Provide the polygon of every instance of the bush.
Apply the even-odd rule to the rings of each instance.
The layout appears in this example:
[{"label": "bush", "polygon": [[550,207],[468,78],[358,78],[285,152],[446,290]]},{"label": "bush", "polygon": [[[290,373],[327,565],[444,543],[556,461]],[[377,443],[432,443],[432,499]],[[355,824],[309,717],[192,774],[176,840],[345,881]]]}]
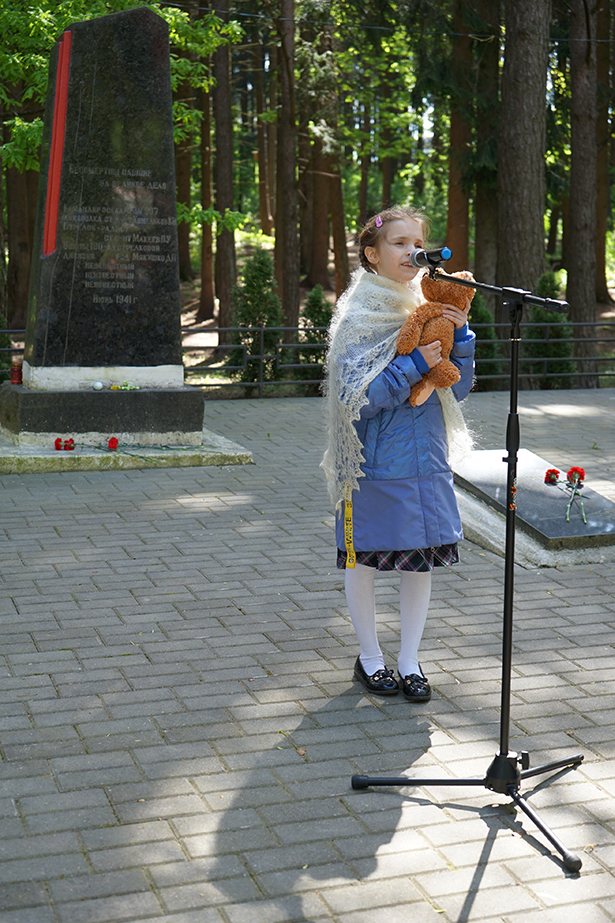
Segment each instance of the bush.
[{"label": "bush", "polygon": [[[566,324],[563,315],[549,311],[540,306],[532,306],[529,311],[528,322],[534,326],[528,326],[524,332],[523,353],[524,357],[542,361],[526,362],[522,364],[523,374],[536,376],[542,372],[550,375],[572,373],[577,370],[573,358],[572,328]],[[532,386],[543,390],[569,388],[573,386],[574,377],[547,377],[543,375],[531,378]],[[559,293],[557,279],[554,272],[546,272],[540,278],[537,289],[538,296],[542,298],[559,298]]]},{"label": "bush", "polygon": [[320,327],[328,328],[331,322],[334,308],[333,304],[326,299],[322,286],[318,284],[308,293],[303,310],[302,315],[306,332],[306,339],[310,342],[322,342],[326,337],[326,331],[320,331],[312,329]]},{"label": "bush", "polygon": [[[6,380],[10,380],[10,369],[12,362],[12,352],[0,352],[0,382]],[[11,345],[11,336],[7,332],[0,335],[0,347],[10,349]],[[0,329],[4,330],[7,329],[7,322],[5,317],[0,312]]]},{"label": "bush", "polygon": [[[284,323],[281,303],[277,293],[272,259],[266,251],[258,249],[246,262],[241,280],[233,289],[234,324],[239,327],[281,327]],[[259,380],[260,362],[258,358],[251,359],[250,356],[258,356],[261,351],[260,330],[240,330],[238,334],[238,340],[245,348],[247,355],[246,368],[238,372],[241,382],[255,382]],[[265,355],[274,355],[276,346],[280,343],[282,333],[278,330],[264,330],[263,348]],[[263,361],[263,380],[274,380],[280,377],[274,358]],[[241,365],[243,361],[243,351],[237,349],[230,352],[228,365]]]},{"label": "bush", "polygon": [[[503,390],[508,385],[504,379],[490,377],[504,374],[505,366],[500,345],[496,342],[497,336],[495,329],[493,316],[486,306],[482,295],[479,290],[475,295],[472,302],[469,316],[472,327],[475,330],[478,342],[476,346],[475,357],[477,361],[476,369],[477,379],[474,390],[479,391]],[[477,330],[475,325],[480,325]]]},{"label": "bush", "polygon": [[[326,343],[327,335],[327,329],[330,324],[334,307],[326,298],[321,285],[317,284],[308,294],[302,312],[302,325],[300,336],[302,343],[318,345]],[[307,364],[317,363],[321,368],[314,368],[296,369],[296,377],[305,380],[318,380],[322,379],[322,367],[325,357],[325,347],[321,349],[315,348],[299,350],[299,362]]]}]

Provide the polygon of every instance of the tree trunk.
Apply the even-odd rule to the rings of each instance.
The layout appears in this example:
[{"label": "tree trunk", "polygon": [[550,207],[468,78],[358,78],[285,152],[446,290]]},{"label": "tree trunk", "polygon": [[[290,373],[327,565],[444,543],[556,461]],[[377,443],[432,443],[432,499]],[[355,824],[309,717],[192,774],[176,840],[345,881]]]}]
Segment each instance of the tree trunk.
[{"label": "tree trunk", "polygon": [[569,243],[569,194],[567,194],[562,198],[561,207],[562,229],[562,258],[561,263],[563,268],[567,271],[568,265]]},{"label": "tree trunk", "polygon": [[424,152],[425,145],[424,140],[423,121],[424,111],[422,107],[416,111],[417,123],[416,162],[421,165],[414,176],[413,181],[414,190],[418,200],[422,202],[425,192]]},{"label": "tree trunk", "polygon": [[392,205],[392,190],[395,160],[390,153],[392,141],[392,134],[389,122],[389,107],[392,90],[390,82],[385,74],[382,81],[380,96],[380,164],[382,180],[382,187],[381,206],[384,210]]},{"label": "tree trunk", "polygon": [[37,209],[38,187],[40,174],[38,170],[26,170],[26,182],[28,209],[28,236],[31,253],[34,247],[34,230],[35,226]]},{"label": "tree trunk", "polygon": [[369,169],[371,161],[372,146],[371,135],[371,113],[370,104],[367,99],[364,103],[363,111],[362,130],[363,134],[362,143],[362,150],[360,162],[359,214],[358,219],[359,228],[363,227],[367,221],[368,189]]},{"label": "tree trunk", "polygon": [[506,32],[505,57],[502,80],[502,94],[498,151],[498,284],[535,290],[545,267],[544,250],[545,168],[546,126],[546,87],[551,0],[505,0]]},{"label": "tree trunk", "polygon": [[451,107],[448,184],[447,243],[453,254],[446,267],[449,272],[467,269],[469,262],[469,191],[464,180],[465,160],[470,152],[472,107],[466,84],[473,65],[471,43],[463,17],[465,3],[461,0],[453,0],[453,51],[452,55],[453,77],[456,85],[453,92]]},{"label": "tree trunk", "polygon": [[9,326],[14,329],[24,329],[26,321],[30,268],[32,252],[28,222],[28,198],[27,177],[25,172],[20,173],[15,167],[6,168],[7,239],[8,243],[7,296]]},{"label": "tree trunk", "polygon": [[546,249],[547,254],[553,257],[557,249],[558,231],[559,221],[562,211],[560,202],[556,202],[551,211],[549,221],[549,231]]},{"label": "tree trunk", "polygon": [[253,47],[254,88],[256,108],[257,134],[258,177],[259,187],[259,214],[261,230],[265,235],[271,235],[273,231],[273,220],[270,202],[267,146],[267,126],[260,118],[261,114],[265,111],[263,83],[263,55],[261,45]]},{"label": "tree trunk", "polygon": [[[213,318],[215,311],[213,241],[212,225],[204,220],[201,227],[201,287],[198,311],[196,317],[196,322],[203,322]],[[201,153],[201,206],[204,211],[212,207],[212,161],[211,138],[211,106],[210,93],[201,91],[200,96],[202,113],[200,155]]]},{"label": "tree trunk", "polygon": [[[298,185],[299,230],[300,236],[300,276],[305,277],[309,274],[312,258],[312,234],[314,197],[313,193],[314,177],[312,162],[313,150],[307,128],[300,130],[298,136],[298,168],[299,172]],[[306,127],[309,120],[304,114],[301,119],[301,125]]]},{"label": "tree trunk", "polygon": [[[477,184],[475,202],[476,227],[475,234],[475,252],[474,277],[479,281],[495,285],[497,268],[497,239],[498,225],[497,202],[497,191],[485,184]],[[496,308],[496,297],[482,292],[487,307],[495,314]]]},{"label": "tree trunk", "polygon": [[[278,128],[277,121],[272,121],[267,124],[268,183],[269,189],[271,214],[275,225],[276,205],[275,199],[277,186],[276,174],[277,170],[277,148]],[[278,106],[279,84],[278,74],[279,58],[278,47],[272,43],[269,47],[269,107],[270,111],[276,111]]]},{"label": "tree trunk", "polygon": [[[215,84],[212,94],[216,136],[216,153],[214,167],[216,210],[223,215],[234,207],[233,164],[233,132],[230,66],[230,49],[228,45],[221,45],[213,52],[213,73]],[[227,327],[233,325],[233,315],[232,292],[236,274],[236,260],[234,234],[232,230],[218,228],[215,265],[215,284],[219,305],[218,326]],[[228,18],[228,0],[216,0],[214,7],[219,17],[226,22]],[[229,342],[229,334],[224,332],[220,334],[220,343]]]},{"label": "tree trunk", "polygon": [[451,272],[469,268],[469,193],[463,182],[464,169],[461,159],[468,154],[471,137],[470,126],[465,122],[464,117],[458,109],[454,109],[451,113],[450,136],[447,227],[446,242],[453,254],[446,266],[446,271]]},{"label": "tree trunk", "polygon": [[602,303],[608,303],[613,300],[609,294],[606,276],[606,239],[610,206],[609,145],[610,135],[609,113],[610,97],[610,43],[611,19],[610,0],[599,0],[597,14],[597,73],[598,95],[597,148],[597,187],[596,244],[596,300]]},{"label": "tree trunk", "polygon": [[296,175],[297,153],[297,136],[294,73],[294,33],[295,23],[294,0],[281,0],[280,18],[275,22],[280,39],[279,70],[280,104],[278,110],[276,218],[275,235],[275,263],[279,294],[282,302],[286,326],[293,327],[298,325],[300,301],[300,257],[297,215],[297,182]]},{"label": "tree trunk", "polygon": [[[433,125],[432,146],[434,163],[438,165],[443,162],[446,156],[446,134],[444,129],[447,107],[446,103],[441,96],[434,95],[433,100]],[[438,168],[433,171],[432,180],[435,189],[440,195],[443,190],[443,170]]]},{"label": "tree trunk", "polygon": [[[0,182],[0,323],[3,328],[7,326],[8,320],[7,275],[7,265],[6,256],[8,248],[8,241],[5,220],[4,193],[4,183]],[[4,108],[0,102],[0,120],[4,122]],[[3,175],[4,167],[1,155],[0,158],[0,179]]]},{"label": "tree trunk", "polygon": [[[176,173],[177,201],[189,209],[191,205],[191,172],[192,150],[192,138],[189,136],[175,144],[175,161]],[[178,226],[178,255],[180,280],[193,280],[194,274],[190,254],[190,226],[188,222],[182,221]],[[194,90],[186,80],[179,85],[176,95],[177,100],[187,105],[192,105],[194,97]]]},{"label": "tree trunk", "polygon": [[335,291],[338,298],[347,287],[350,279],[348,252],[346,238],[345,216],[340,158],[334,163],[330,184],[331,219],[335,267]]},{"label": "tree trunk", "polygon": [[306,281],[307,288],[312,288],[319,283],[325,290],[331,290],[332,286],[328,271],[329,251],[329,200],[331,165],[331,157],[323,154],[322,149],[322,144],[319,139],[315,139],[313,143],[314,151],[312,161],[313,185],[313,203],[310,265]]},{"label": "tree trunk", "polygon": [[[568,274],[567,299],[571,307],[571,319],[575,322],[594,323],[596,318],[596,166],[597,162],[596,145],[597,117],[596,92],[597,87],[596,60],[596,13],[585,0],[570,0],[571,155],[568,246]],[[580,373],[578,383],[580,387],[597,387],[596,344],[588,341],[595,336],[595,327],[574,327],[574,351]]]},{"label": "tree trunk", "polygon": [[[499,103],[498,92],[498,74],[500,51],[499,43],[500,23],[500,0],[479,0],[477,11],[482,21],[481,32],[488,31],[493,37],[493,41],[477,43],[478,67],[477,95],[481,102],[476,129],[478,151],[484,162],[489,162],[491,150],[497,149],[497,124]],[[474,273],[476,280],[495,285],[497,264],[497,169],[486,166],[481,169],[476,179],[475,214],[475,250]],[[484,294],[486,306],[495,314],[495,296]]]}]

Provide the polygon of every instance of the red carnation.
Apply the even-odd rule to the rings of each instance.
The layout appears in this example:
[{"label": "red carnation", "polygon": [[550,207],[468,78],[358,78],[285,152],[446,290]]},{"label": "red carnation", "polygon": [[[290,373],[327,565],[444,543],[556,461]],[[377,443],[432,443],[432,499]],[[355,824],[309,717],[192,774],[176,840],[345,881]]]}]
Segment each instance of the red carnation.
[{"label": "red carnation", "polygon": [[581,467],[573,466],[568,470],[567,475],[567,479],[569,483],[579,488],[582,487],[585,476],[585,471]]},{"label": "red carnation", "polygon": [[558,482],[560,472],[556,469],[548,469],[545,474],[544,481],[547,484],[557,484]]},{"label": "red carnation", "polygon": [[61,438],[62,437],[57,437],[54,443],[55,449],[60,451],[63,447],[63,442]]},{"label": "red carnation", "polygon": [[109,450],[114,451],[116,451],[119,443],[117,438],[115,437],[111,437],[108,442],[108,446]]},{"label": "red carnation", "polygon": [[74,450],[75,444],[74,440],[75,439],[71,438],[70,439],[65,441],[64,444],[64,450],[70,451]]}]

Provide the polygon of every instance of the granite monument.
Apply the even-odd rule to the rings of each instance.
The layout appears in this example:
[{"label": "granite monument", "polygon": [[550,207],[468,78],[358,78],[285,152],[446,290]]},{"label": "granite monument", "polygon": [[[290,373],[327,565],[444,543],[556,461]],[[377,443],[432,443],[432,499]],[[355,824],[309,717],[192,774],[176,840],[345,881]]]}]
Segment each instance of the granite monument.
[{"label": "granite monument", "polygon": [[168,28],[164,20],[146,8],[137,8],[70,25],[58,42],[51,59],[28,314],[22,386],[6,385],[0,399],[0,423],[20,441],[43,442],[51,434],[70,434],[92,443],[111,433],[133,443],[179,442],[197,444],[201,439],[204,400],[200,391],[185,386],[182,360],[170,64]]}]

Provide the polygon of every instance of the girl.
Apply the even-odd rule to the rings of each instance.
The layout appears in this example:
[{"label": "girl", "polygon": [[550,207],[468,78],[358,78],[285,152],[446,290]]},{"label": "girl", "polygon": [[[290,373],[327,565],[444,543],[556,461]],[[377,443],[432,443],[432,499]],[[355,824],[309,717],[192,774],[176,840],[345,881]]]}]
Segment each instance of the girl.
[{"label": "girl", "polygon": [[369,220],[359,237],[360,266],[337,306],[330,328],[325,390],[328,420],[328,446],[322,462],[336,511],[337,567],[345,570],[345,588],[350,614],[360,647],[353,675],[370,692],[382,695],[396,694],[399,687],[392,670],[386,668],[376,633],[374,579],[376,570],[400,570],[401,648],[397,662],[403,695],[411,702],[427,702],[432,691],[418,661],[418,649],[426,619],[431,589],[431,571],[434,566],[448,566],[458,561],[457,543],[463,536],[449,461],[454,454],[464,456],[472,445],[457,403],[469,394],[473,377],[474,335],[467,327],[468,299],[464,310],[445,305],[444,315],[455,324],[455,342],[450,358],[460,371],[461,381],[451,389],[435,391],[432,385],[422,396],[421,405],[413,408],[408,401],[411,386],[442,359],[439,340],[396,358],[396,338],[405,319],[423,300],[416,269],[408,262],[412,249],[425,247],[425,219],[418,211],[392,207]]}]

